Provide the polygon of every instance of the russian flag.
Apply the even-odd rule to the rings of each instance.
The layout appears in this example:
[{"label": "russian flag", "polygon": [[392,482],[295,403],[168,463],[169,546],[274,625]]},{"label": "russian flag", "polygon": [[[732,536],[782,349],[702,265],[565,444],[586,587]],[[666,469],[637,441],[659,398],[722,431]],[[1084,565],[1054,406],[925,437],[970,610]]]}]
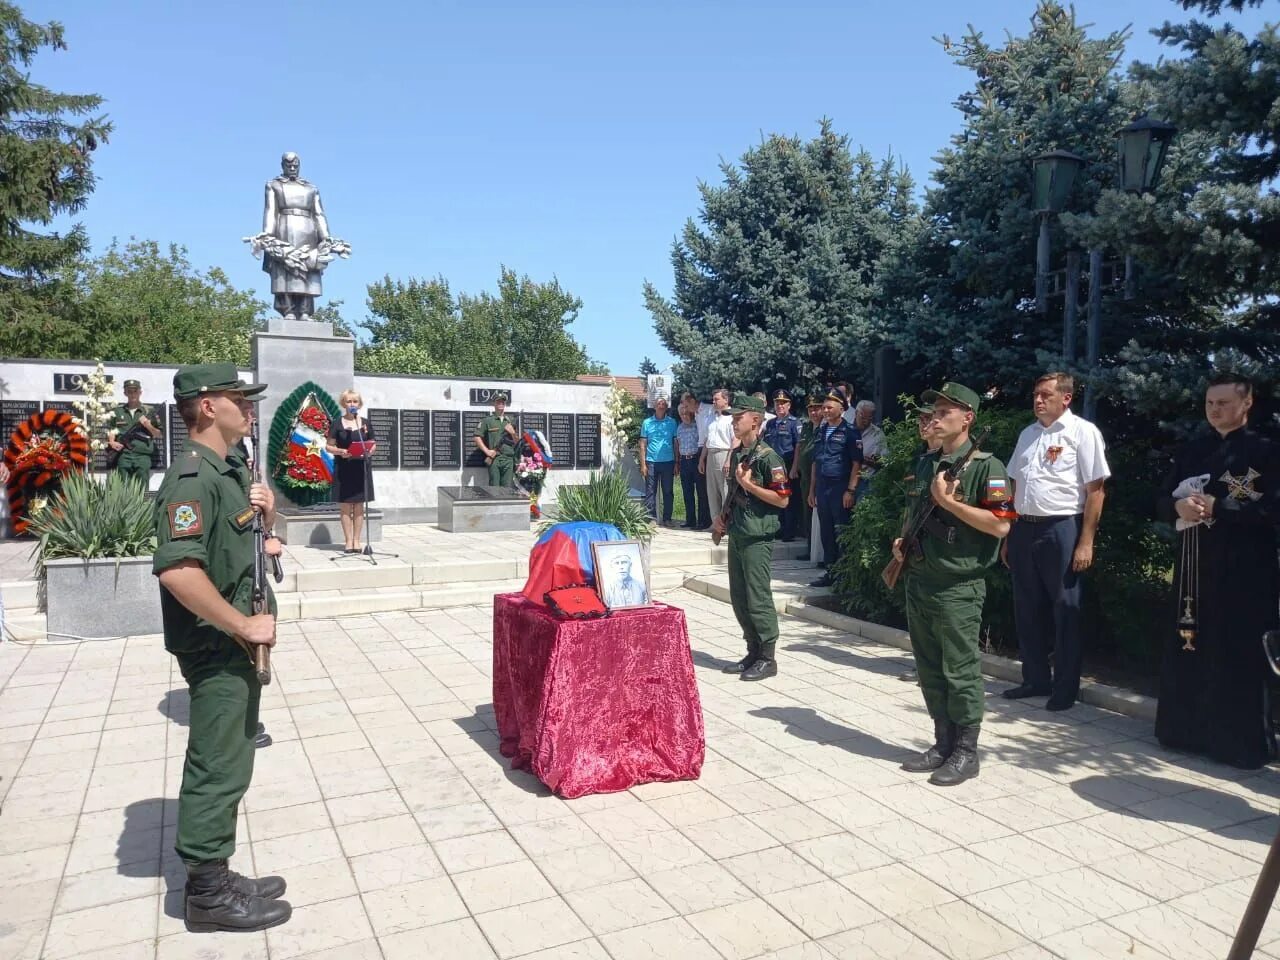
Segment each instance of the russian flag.
[{"label": "russian flag", "polygon": [[594,583],[594,568],[590,543],[626,539],[618,529],[610,524],[588,521],[575,521],[555,524],[538,539],[530,553],[528,579],[522,592],[524,596],[534,602],[541,604],[546,593],[557,587],[578,584],[590,585]]},{"label": "russian flag", "polygon": [[320,467],[325,480],[332,481],[334,474],[334,460],[332,455],[326,450],[326,438],[313,428],[298,420],[294,425],[289,439],[290,455],[298,454],[315,466]]}]

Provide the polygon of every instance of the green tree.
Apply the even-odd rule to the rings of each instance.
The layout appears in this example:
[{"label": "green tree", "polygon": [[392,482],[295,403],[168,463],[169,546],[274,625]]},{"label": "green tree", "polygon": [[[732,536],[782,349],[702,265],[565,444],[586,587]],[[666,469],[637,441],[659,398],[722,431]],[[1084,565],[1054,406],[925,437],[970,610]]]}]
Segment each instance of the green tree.
[{"label": "green tree", "polygon": [[645,378],[651,374],[656,374],[660,372],[659,366],[655,363],[646,355],[641,361],[638,374],[641,378]]},{"label": "green tree", "polygon": [[[64,271],[63,282],[76,290],[80,332],[95,354],[116,362],[181,363],[230,360],[244,367],[250,360],[251,334],[261,326],[259,318],[266,307],[249,292],[236,290],[217,266],[202,273],[191,266],[184,248],[172,244],[164,253],[155,241],[131,240],[122,247],[115,241],[103,254]],[[63,356],[86,355],[77,348]]]},{"label": "green tree", "polygon": [[66,50],[62,25],[55,22],[43,25],[26,20],[17,6],[0,0],[0,354],[27,356],[44,343],[75,335],[76,319],[57,280],[58,271],[81,255],[88,245],[84,230],[77,224],[64,234],[37,231],[32,225],[49,225],[57,216],[79,214],[94,187],[90,154],[109,137],[111,126],[102,116],[92,116],[103,103],[97,95],[59,93],[32,81],[27,70],[42,49]]},{"label": "green tree", "polygon": [[698,184],[703,201],[698,224],[690,219],[673,247],[674,297],[669,302],[648,282],[643,292],[661,341],[680,359],[673,370],[677,379],[703,394],[718,384],[765,385],[809,382],[835,374],[869,378],[873,353],[885,335],[883,319],[897,292],[883,281],[898,276],[888,269],[909,247],[919,222],[910,175],[890,158],[877,164],[865,150],[852,155],[847,137],[836,134],[826,119],[813,140],[773,135],[745,153],[738,165],[722,164],[723,185]]},{"label": "green tree", "polygon": [[444,375],[553,380],[570,380],[588,371],[589,362],[582,348],[565,329],[576,319],[582,302],[561,288],[557,280],[542,284],[502,267],[497,296],[485,292],[475,296],[465,294],[453,295],[445,279],[397,281],[388,277],[370,286],[368,304],[372,317],[363,324],[372,336],[370,342],[359,350],[357,362],[360,369],[383,372],[436,372]]}]

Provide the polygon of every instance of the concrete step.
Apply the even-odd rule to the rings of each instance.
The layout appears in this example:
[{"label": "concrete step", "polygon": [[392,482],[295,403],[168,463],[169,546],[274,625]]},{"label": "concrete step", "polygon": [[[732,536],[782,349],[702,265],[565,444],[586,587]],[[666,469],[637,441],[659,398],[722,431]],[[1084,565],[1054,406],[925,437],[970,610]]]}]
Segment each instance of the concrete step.
[{"label": "concrete step", "polygon": [[16,615],[29,611],[34,612],[37,608],[38,584],[36,580],[23,580],[4,583],[0,588],[0,596],[3,600],[4,608],[8,615]]},{"label": "concrete step", "polygon": [[[779,614],[786,613],[789,606],[804,603],[808,598],[831,596],[831,588],[818,588],[809,586],[810,582],[821,576],[822,571],[809,564],[790,560],[782,561],[775,559],[772,574],[773,605]],[[730,597],[727,570],[713,569],[696,573],[685,580],[684,587],[691,591],[726,603],[730,602]]]}]

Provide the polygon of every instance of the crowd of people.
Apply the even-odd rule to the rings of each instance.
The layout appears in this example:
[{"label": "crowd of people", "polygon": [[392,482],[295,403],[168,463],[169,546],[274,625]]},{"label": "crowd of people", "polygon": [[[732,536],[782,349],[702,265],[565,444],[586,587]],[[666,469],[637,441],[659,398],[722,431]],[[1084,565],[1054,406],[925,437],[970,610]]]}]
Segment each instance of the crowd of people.
[{"label": "crowd of people", "polygon": [[[917,411],[919,457],[904,481],[903,521],[918,520],[915,536],[894,541],[891,549],[905,576],[906,610],[918,681],[934,726],[934,744],[904,769],[931,773],[931,783],[951,786],[978,774],[977,740],[985,703],[979,641],[988,572],[999,563],[1009,570],[1023,682],[1002,692],[1010,700],[1044,697],[1047,712],[1069,711],[1079,699],[1084,643],[1082,617],[1083,575],[1092,567],[1110,470],[1100,429],[1071,410],[1076,385],[1071,374],[1054,370],[1036,379],[1031,398],[1032,422],[1021,432],[1007,466],[969,437],[984,398],[960,383],[922,393]],[[1165,746],[1197,752],[1243,768],[1258,768],[1277,757],[1271,714],[1272,679],[1262,635],[1280,626],[1280,447],[1248,428],[1254,388],[1246,378],[1230,375],[1213,379],[1204,397],[1208,431],[1178,450],[1153,507],[1157,516],[1177,523],[1179,551],[1174,578],[1177,605],[1162,658],[1157,736]],[[731,599],[748,648],[743,659],[724,668],[750,681],[776,675],[777,622],[770,589],[772,541],[806,539],[809,550],[801,555],[828,568],[812,586],[831,586],[843,526],[856,521],[856,508],[889,450],[871,401],[856,402],[847,383],[806,397],[807,419],[794,416],[789,392],[775,391],[770,412],[764,395],[715,390],[707,405],[685,392],[672,419],[663,401],[642,427],[641,455],[649,514],[665,526],[672,524],[672,477],[680,474],[687,526],[728,536]]]}]

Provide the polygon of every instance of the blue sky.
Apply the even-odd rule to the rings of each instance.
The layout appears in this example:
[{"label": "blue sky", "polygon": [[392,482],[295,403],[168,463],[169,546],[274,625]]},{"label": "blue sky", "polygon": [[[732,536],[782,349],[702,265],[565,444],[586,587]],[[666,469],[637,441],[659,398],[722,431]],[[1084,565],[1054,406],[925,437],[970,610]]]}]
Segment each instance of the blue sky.
[{"label": "blue sky", "polygon": [[[970,81],[932,38],[973,24],[993,39],[1025,31],[1033,0],[985,0],[981,3],[753,2],[616,3],[316,1],[302,4],[152,0],[45,0],[22,4],[30,19],[62,21],[70,50],[37,60],[34,78],[58,90],[100,93],[117,130],[95,159],[99,185],[82,217],[96,248],[132,236],[185,245],[196,267],[221,266],[235,285],[266,295],[266,278],[240,241],[260,228],[262,183],[278,173],[280,153],[299,152],[304,177],[319,185],[333,232],[353,244],[353,259],[332,264],[325,278],[325,298],[344,300],[343,314],[357,323],[365,317],[365,286],[380,277],[445,276],[456,291],[494,290],[501,263],[541,281],[554,276],[585,303],[572,334],[617,374],[634,374],[643,355],[667,362],[640,295],[645,278],[669,292],[671,240],[698,208],[697,180],[717,178],[720,158],[734,159],[768,132],[812,136],[823,116],[878,158],[892,152],[923,182],[959,119],[951,103]],[[1146,31],[1165,19],[1182,20],[1181,8],[1168,0],[1081,0],[1075,9],[1096,34],[1134,24],[1129,58],[1153,59],[1160,51]]]}]

